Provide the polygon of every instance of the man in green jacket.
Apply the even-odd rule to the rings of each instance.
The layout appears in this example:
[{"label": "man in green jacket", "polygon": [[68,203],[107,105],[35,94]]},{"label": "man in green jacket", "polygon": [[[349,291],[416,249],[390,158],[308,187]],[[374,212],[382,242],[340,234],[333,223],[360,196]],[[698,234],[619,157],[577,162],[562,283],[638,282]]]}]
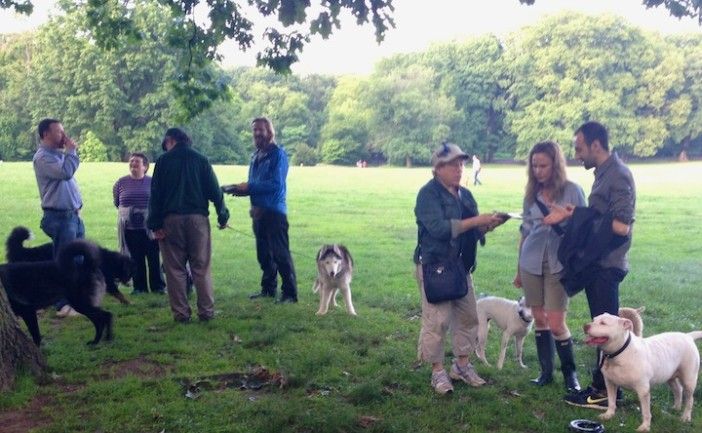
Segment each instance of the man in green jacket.
[{"label": "man in green jacket", "polygon": [[203,321],[211,320],[214,315],[214,298],[211,274],[211,240],[208,205],[210,200],[215,205],[219,229],[226,227],[229,216],[217,178],[207,158],[192,148],[191,139],[180,128],[167,129],[162,145],[165,153],[157,159],[152,179],[147,227],[154,231],[155,238],[159,240],[167,282],[167,289],[174,318],[176,322],[189,322],[191,313],[186,291],[187,283],[187,263],[189,262],[197,295],[198,318]]}]

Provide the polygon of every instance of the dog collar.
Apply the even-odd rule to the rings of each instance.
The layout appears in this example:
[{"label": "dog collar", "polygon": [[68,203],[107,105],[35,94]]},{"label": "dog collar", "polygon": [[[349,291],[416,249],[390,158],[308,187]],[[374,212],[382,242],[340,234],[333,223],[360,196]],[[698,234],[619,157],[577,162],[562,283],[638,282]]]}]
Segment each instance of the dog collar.
[{"label": "dog collar", "polygon": [[605,359],[612,359],[621,354],[629,345],[631,341],[631,332],[629,332],[626,340],[622,347],[616,351],[610,354],[604,353],[603,351],[603,357],[600,363],[600,368],[604,362]]},{"label": "dog collar", "polygon": [[521,308],[520,310],[519,308],[518,313],[521,320],[528,324],[532,322],[533,319],[527,319],[524,314],[524,312]]}]

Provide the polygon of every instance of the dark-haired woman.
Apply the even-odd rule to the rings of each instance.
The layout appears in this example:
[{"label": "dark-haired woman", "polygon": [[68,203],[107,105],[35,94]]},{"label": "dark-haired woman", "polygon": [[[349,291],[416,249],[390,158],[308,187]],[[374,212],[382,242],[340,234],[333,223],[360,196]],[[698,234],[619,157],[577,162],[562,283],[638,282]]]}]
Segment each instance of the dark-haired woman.
[{"label": "dark-haired woman", "polygon": [[[159,262],[159,248],[158,243],[146,227],[145,222],[151,186],[151,177],[146,175],[149,165],[149,159],[142,153],[133,153],[129,160],[129,168],[130,174],[119,179],[113,187],[114,204],[118,209],[119,218],[118,223],[118,235],[121,252],[130,255],[136,266],[133,282],[133,294],[147,293],[149,287],[153,293],[164,293],[165,285]],[[147,262],[148,264],[148,287],[147,284]]]}]

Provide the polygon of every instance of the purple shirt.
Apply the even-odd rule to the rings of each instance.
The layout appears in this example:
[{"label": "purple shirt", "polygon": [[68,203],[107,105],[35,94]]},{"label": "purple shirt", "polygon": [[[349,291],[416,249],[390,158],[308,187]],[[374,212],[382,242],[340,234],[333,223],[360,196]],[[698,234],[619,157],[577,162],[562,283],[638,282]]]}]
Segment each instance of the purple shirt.
[{"label": "purple shirt", "polygon": [[144,211],[148,208],[151,186],[151,176],[145,176],[141,179],[135,179],[130,176],[124,176],[117,181],[113,188],[113,193],[114,205],[117,207],[127,207],[139,209],[143,212],[136,213],[130,210],[130,215],[126,222],[126,229],[131,230],[136,230],[145,229],[145,224]]}]

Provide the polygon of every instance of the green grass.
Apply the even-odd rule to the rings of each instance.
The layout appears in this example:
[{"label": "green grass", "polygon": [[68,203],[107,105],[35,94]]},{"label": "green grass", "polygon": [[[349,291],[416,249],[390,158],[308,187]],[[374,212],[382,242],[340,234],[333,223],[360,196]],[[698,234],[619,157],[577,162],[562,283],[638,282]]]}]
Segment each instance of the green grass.
[{"label": "green grass", "polygon": [[[430,388],[428,367],[415,368],[419,302],[411,258],[416,239],[413,210],[416,191],[431,177],[429,169],[312,167],[293,167],[289,176],[290,241],[298,275],[300,304],[281,306],[247,300],[247,295],[258,290],[259,273],[245,199],[227,198],[233,230],[213,231],[213,264],[217,317],[212,323],[174,324],[165,298],[152,295],[133,298],[133,306],[121,306],[110,298],[103,304],[116,315],[114,342],[90,349],[83,344],[92,336],[92,325],[83,318],[56,320],[47,312],[40,323],[46,339],[43,348],[51,370],[59,377],[53,384],[41,387],[22,378],[15,393],[0,396],[1,410],[19,410],[36,395],[51,397],[44,411],[53,421],[37,430],[43,432],[294,432],[426,432],[449,431],[492,432],[564,432],[569,419],[595,417],[598,413],[562,404],[562,382],[539,390],[527,382],[538,373],[533,338],[528,337],[524,359],[530,369],[523,371],[515,363],[511,345],[503,372],[478,364],[478,370],[491,384],[478,390],[459,385],[452,397],[438,398]],[[631,255],[631,271],[620,289],[623,306],[645,306],[646,335],[669,330],[686,331],[702,328],[702,251],[698,226],[702,216],[702,163],[632,166],[638,189],[637,218]],[[352,293],[359,318],[349,317],[341,308],[320,319],[314,315],[319,300],[310,291],[315,273],[314,256],[321,243],[342,242],[349,247],[357,263]],[[110,201],[113,181],[127,172],[126,164],[82,164],[77,177],[85,198],[84,218],[88,237],[112,248],[116,247],[116,213]],[[0,240],[16,225],[29,226],[37,235],[34,245],[48,240],[38,227],[41,215],[34,177],[30,163],[0,164]],[[478,292],[516,298],[519,292],[511,286],[516,263],[518,224],[512,221],[489,235],[487,246],[480,249],[475,280]],[[519,211],[525,175],[523,167],[487,165],[483,171],[483,187],[472,188],[482,211]],[[246,371],[258,364],[287,376],[288,386],[251,391],[214,386],[203,391],[197,400],[187,399],[181,383],[212,375]],[[702,407],[696,402],[692,425],[681,424],[672,409],[672,397],[666,386],[653,392],[653,429],[659,432],[694,432],[702,426]],[[585,298],[581,294],[573,299],[569,322],[576,338],[577,361],[583,382],[590,383],[585,370],[593,364],[593,351],[582,344],[581,325],[589,319]],[[628,402],[607,425],[608,430],[633,431],[640,421],[634,395],[627,392]],[[220,183],[232,183],[245,178],[245,166],[217,166]],[[572,166],[570,176],[588,191],[593,173]],[[498,339],[492,334],[487,357],[496,360]],[[377,418],[365,429],[360,422],[362,415]]]}]

